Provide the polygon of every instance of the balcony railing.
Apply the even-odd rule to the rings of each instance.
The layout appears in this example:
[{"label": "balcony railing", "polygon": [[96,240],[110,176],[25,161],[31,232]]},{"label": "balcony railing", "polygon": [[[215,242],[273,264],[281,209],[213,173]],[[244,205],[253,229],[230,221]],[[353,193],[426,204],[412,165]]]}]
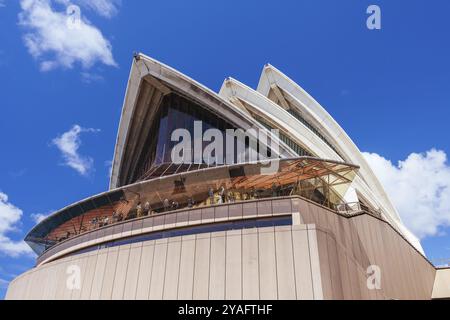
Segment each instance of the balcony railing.
[{"label": "balcony railing", "polygon": [[366,213],[378,218],[382,219],[382,211],[373,209],[359,202],[353,202],[351,203],[345,203],[339,204],[335,206],[335,211],[336,211],[341,214],[344,214],[349,216],[353,216],[362,213]]}]

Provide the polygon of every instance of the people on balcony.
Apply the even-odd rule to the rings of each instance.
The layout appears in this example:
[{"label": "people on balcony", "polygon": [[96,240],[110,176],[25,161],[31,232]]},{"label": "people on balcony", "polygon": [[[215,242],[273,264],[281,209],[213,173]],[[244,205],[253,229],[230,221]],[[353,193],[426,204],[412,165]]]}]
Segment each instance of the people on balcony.
[{"label": "people on balcony", "polygon": [[98,224],[98,217],[94,217],[90,222],[90,229],[96,229]]},{"label": "people on balcony", "polygon": [[225,186],[221,186],[219,190],[219,204],[225,203],[225,195],[226,191],[224,187]]},{"label": "people on balcony", "polygon": [[[191,209],[206,206],[219,204],[232,204],[238,201],[243,201],[297,194],[317,202],[325,200],[325,196],[317,190],[313,189],[302,190],[299,183],[290,185],[283,185],[275,182],[265,188],[257,189],[254,187],[243,188],[235,185],[227,187],[226,185],[220,185],[218,189],[212,186],[203,191],[203,194],[195,194],[197,201],[196,203],[192,194],[183,199],[177,194],[176,199],[166,198],[162,202],[152,203],[148,200],[137,203],[136,207],[130,208],[131,206],[124,207],[123,204],[126,201],[122,199],[112,213],[105,216],[98,216],[92,217],[92,213],[86,218],[80,227],[76,228],[76,232],[72,234],[68,232],[64,235],[65,230],[61,232],[53,239],[57,242],[63,241],[78,234],[87,232],[126,220],[173,211],[181,209]],[[362,205],[358,204],[356,209],[347,204],[338,204],[334,206],[335,210],[349,212],[357,209],[362,210],[366,208]]]},{"label": "people on balcony", "polygon": [[170,210],[170,203],[169,199],[166,198],[163,202],[164,212],[166,212]]},{"label": "people on balcony", "polygon": [[137,218],[139,218],[143,216],[143,209],[141,203],[142,202],[139,202],[136,207],[136,214]]},{"label": "people on balcony", "polygon": [[146,201],[145,205],[144,203],[144,215],[147,216],[149,215],[151,210],[151,206],[149,201]]},{"label": "people on balcony", "polygon": [[215,203],[214,198],[215,194],[214,196],[214,192],[213,188],[210,187],[208,193],[209,198],[210,200],[210,204],[213,205]]},{"label": "people on balcony", "polygon": [[278,195],[278,188],[275,183],[272,183],[272,188],[271,186],[272,192],[272,197],[277,197]]},{"label": "people on balcony", "polygon": [[114,211],[112,216],[112,220],[114,224],[115,223],[119,222],[123,220],[123,218],[122,214],[116,211]]},{"label": "people on balcony", "polygon": [[252,200],[257,199],[258,199],[259,195],[258,197],[258,193],[257,190],[253,187],[252,187],[250,199],[251,198]]}]

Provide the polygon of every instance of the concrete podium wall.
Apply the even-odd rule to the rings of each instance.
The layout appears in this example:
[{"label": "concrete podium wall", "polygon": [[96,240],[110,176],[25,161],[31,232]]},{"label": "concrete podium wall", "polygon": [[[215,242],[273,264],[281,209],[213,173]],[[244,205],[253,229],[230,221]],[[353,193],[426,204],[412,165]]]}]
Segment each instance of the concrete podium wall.
[{"label": "concrete podium wall", "polygon": [[[7,294],[7,299],[322,299],[322,291],[316,231],[313,225],[308,231],[307,226],[301,225],[219,232],[158,240],[100,250],[55,261],[44,265],[23,275],[12,282]],[[67,272],[71,266],[79,266],[81,273],[81,290],[69,290],[66,283],[69,276]]]},{"label": "concrete podium wall", "polygon": [[[386,222],[368,214],[362,214],[351,217],[346,217],[339,215],[328,209],[301,199],[295,199],[296,206],[298,204],[303,223],[316,224],[324,298],[329,299],[431,299],[436,271],[435,267],[390,225]],[[381,288],[377,290],[368,290],[367,285],[368,274],[367,269],[371,266],[379,267],[381,278]]]},{"label": "concrete podium wall", "polygon": [[[431,299],[436,271],[432,265],[387,223],[368,214],[346,217],[298,197],[291,197],[289,207],[278,201],[271,206],[274,212],[291,208],[294,225],[218,232],[149,241],[97,250],[91,252],[58,259],[40,266],[20,276],[10,284],[6,299]],[[379,290],[369,290],[367,284],[367,267],[377,265],[381,272],[381,286]],[[74,265],[80,269],[81,285],[80,290],[69,290],[67,286],[68,273]],[[223,212],[228,206],[224,204],[219,211]]]}]

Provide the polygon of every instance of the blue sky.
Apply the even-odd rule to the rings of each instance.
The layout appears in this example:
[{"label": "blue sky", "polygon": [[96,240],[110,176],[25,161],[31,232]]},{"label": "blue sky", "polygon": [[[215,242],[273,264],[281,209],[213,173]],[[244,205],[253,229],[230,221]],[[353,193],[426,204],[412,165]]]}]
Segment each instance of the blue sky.
[{"label": "blue sky", "polygon": [[[231,76],[255,88],[263,65],[270,62],[301,85],[325,107],[353,139],[381,175],[387,190],[393,194],[402,218],[422,240],[423,247],[430,259],[450,258],[450,171],[446,157],[450,150],[448,127],[450,116],[450,48],[448,18],[450,2],[445,0],[391,1],[335,0],[285,1],[155,1],[73,0],[81,9],[84,34],[59,38],[66,45],[59,48],[55,29],[70,0],[0,0],[0,136],[2,140],[0,163],[0,298],[4,295],[8,281],[33,266],[34,259],[19,242],[35,223],[35,218],[108,188],[109,164],[112,158],[118,124],[133,53],[140,51],[172,66],[217,91],[226,77]],[[382,14],[382,30],[367,30],[366,10],[369,4],[379,4]]]}]

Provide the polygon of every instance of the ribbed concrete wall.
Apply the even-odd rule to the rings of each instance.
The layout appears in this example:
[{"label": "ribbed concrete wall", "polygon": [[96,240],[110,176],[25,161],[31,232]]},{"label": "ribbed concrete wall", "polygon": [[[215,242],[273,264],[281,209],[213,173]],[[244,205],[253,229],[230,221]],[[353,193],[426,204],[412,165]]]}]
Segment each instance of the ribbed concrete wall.
[{"label": "ribbed concrete wall", "polygon": [[[131,244],[99,250],[46,263],[20,276],[11,283],[7,295],[7,299],[323,299],[431,299],[436,269],[387,223],[367,214],[351,217],[345,217],[298,197],[293,197],[280,202],[288,201],[290,206],[271,205],[273,212],[285,212],[288,207],[292,209],[294,225],[266,228],[259,228],[200,234]],[[367,267],[377,265],[381,272],[381,289],[369,290],[367,286]],[[79,266],[81,273],[81,290],[68,290],[66,283],[69,276],[67,272],[69,266]],[[215,208],[221,212],[228,206]],[[244,205],[243,217],[247,213]]]},{"label": "ribbed concrete wall", "polygon": [[[387,223],[368,214],[364,214],[349,218],[338,215],[327,209],[301,199],[296,199],[303,222],[316,225],[324,298],[329,299],[431,299],[436,270],[432,264]],[[371,266],[379,266],[381,273],[381,290],[367,290],[367,268]]]},{"label": "ribbed concrete wall", "polygon": [[[286,226],[212,233],[172,238],[110,248],[59,260],[42,266],[21,276],[11,284],[6,299],[322,299],[322,290],[316,232],[314,228],[307,230],[306,226]],[[66,283],[69,276],[66,272],[70,266],[79,266],[81,271],[81,290],[68,290]]]}]

